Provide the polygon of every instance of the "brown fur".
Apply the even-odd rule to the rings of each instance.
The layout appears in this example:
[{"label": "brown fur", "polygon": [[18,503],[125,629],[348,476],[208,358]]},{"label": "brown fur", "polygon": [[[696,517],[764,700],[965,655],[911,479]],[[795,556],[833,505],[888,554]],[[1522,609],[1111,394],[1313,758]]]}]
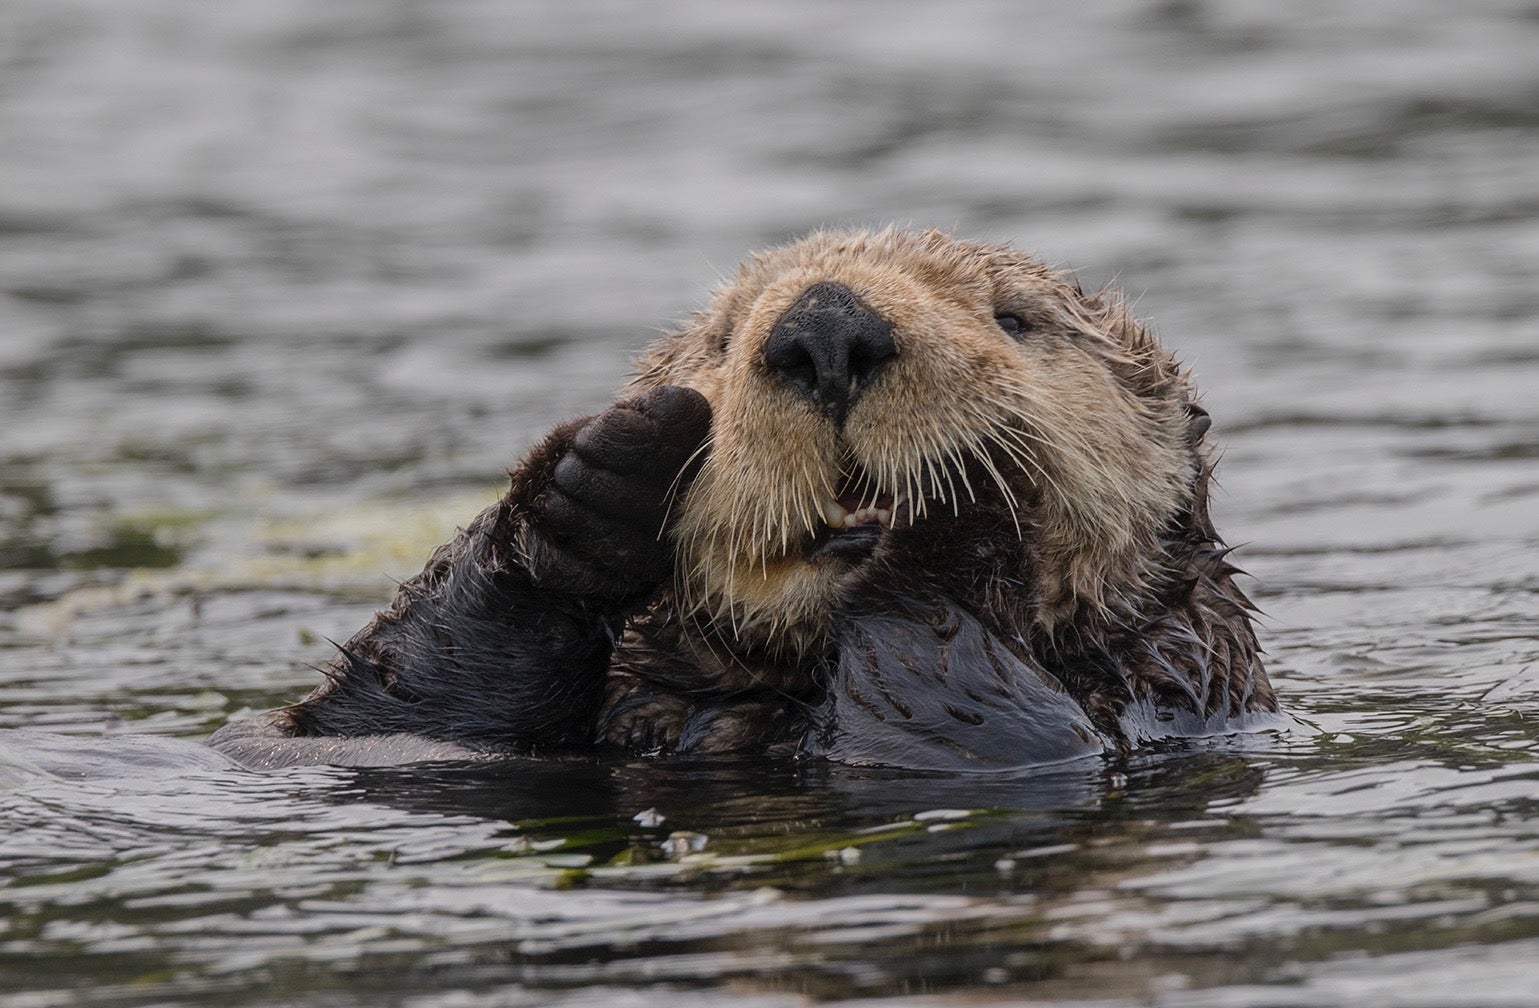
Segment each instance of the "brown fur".
[{"label": "brown fur", "polygon": [[[833,643],[841,600],[873,580],[966,581],[952,588],[1007,643],[1053,668],[1104,727],[1133,699],[1179,694],[1205,709],[1236,713],[1275,706],[1257,655],[1247,600],[1234,584],[1207,515],[1207,477],[1213,463],[1189,375],[1112,292],[1085,295],[1075,280],[1010,247],[963,242],[941,233],[823,232],[752,258],[689,324],[656,343],[642,358],[635,388],[682,384],[704,393],[714,409],[711,452],[680,507],[676,588],[628,635],[617,656],[614,694],[667,667],[667,680],[722,689],[766,689],[797,697],[812,693],[808,672]],[[852,410],[842,431],[765,372],[759,357],[773,324],[809,285],[830,280],[844,285],[891,324],[898,354]],[[905,500],[879,555],[864,564],[801,561],[802,547],[821,525],[820,502],[832,495],[850,461]],[[958,536],[916,533],[937,523],[975,527],[968,555],[957,555]],[[1019,317],[1028,330],[1016,338],[995,323],[1002,313]],[[668,626],[667,658],[660,658],[653,627]],[[1212,695],[1224,683],[1235,696]]]},{"label": "brown fur", "polygon": [[[513,488],[402,588],[396,602],[347,643],[316,694],[252,727],[228,726],[213,742],[258,763],[312,760],[302,737],[388,738],[363,755],[420,758],[440,742],[494,752],[582,747],[596,740],[636,753],[787,750],[855,762],[1004,766],[1066,758],[1155,738],[1231,731],[1276,708],[1243,594],[1207,510],[1212,453],[1190,376],[1110,291],[1086,295],[1072,278],[1009,246],[965,243],[940,232],[822,232],[750,259],[702,312],[646,350],[627,398],[599,416],[561,426],[513,472]],[[765,351],[790,309],[825,283],[855,299],[863,323],[891,334],[879,367],[861,377],[858,396],[829,411]],[[894,502],[889,521],[831,539],[824,513],[855,491]]]}]

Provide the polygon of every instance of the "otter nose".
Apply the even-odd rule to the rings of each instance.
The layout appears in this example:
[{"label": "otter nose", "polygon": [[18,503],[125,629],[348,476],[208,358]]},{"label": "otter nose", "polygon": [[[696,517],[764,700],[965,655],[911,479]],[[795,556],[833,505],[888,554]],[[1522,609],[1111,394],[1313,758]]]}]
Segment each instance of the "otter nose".
[{"label": "otter nose", "polygon": [[848,412],[888,360],[897,354],[889,323],[862,304],[849,288],[826,280],[812,285],[776,322],[763,351],[765,363],[842,425]]}]

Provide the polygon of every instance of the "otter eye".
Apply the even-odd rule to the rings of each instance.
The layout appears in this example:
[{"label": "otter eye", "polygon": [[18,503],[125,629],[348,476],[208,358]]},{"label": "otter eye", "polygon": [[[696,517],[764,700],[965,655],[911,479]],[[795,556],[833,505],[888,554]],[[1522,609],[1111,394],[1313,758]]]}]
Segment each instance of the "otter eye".
[{"label": "otter eye", "polygon": [[994,317],[995,321],[1004,332],[1013,335],[1020,335],[1029,328],[1019,316],[1007,314],[1001,314]]}]

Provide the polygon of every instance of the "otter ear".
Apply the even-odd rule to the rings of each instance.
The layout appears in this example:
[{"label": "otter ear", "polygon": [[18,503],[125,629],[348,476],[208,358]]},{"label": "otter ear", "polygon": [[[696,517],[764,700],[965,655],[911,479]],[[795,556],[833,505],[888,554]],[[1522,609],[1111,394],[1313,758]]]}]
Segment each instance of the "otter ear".
[{"label": "otter ear", "polygon": [[1212,423],[1209,413],[1206,409],[1192,402],[1187,402],[1186,409],[1191,419],[1188,431],[1189,442],[1194,446],[1200,442],[1211,427]]},{"label": "otter ear", "polygon": [[1202,451],[1201,442],[1212,425],[1208,410],[1189,401],[1186,406],[1189,417],[1189,423],[1187,433],[1188,443],[1196,456],[1196,469],[1192,484],[1192,500],[1188,507],[1177,520],[1176,524],[1200,541],[1218,542],[1219,538],[1211,518],[1209,508],[1209,497],[1214,461],[1209,454]]}]

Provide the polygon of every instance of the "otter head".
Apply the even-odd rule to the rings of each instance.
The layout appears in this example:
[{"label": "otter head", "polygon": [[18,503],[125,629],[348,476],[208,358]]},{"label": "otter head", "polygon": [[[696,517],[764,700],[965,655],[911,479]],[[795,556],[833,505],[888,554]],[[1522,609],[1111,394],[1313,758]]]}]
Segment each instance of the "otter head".
[{"label": "otter head", "polygon": [[[678,507],[675,595],[682,610],[725,640],[793,657],[826,645],[841,600],[878,570],[911,586],[932,582],[952,593],[1009,594],[1015,634],[1045,632],[1085,611],[1133,607],[1160,577],[1161,538],[1174,518],[1192,506],[1204,420],[1179,365],[1108,295],[1085,296],[1072,279],[1007,246],[967,243],[938,232],[822,232],[750,259],[687,326],[659,340],[643,357],[636,386],[685,385],[707,396],[714,413],[708,456]],[[969,522],[987,533],[968,539]]]}]

